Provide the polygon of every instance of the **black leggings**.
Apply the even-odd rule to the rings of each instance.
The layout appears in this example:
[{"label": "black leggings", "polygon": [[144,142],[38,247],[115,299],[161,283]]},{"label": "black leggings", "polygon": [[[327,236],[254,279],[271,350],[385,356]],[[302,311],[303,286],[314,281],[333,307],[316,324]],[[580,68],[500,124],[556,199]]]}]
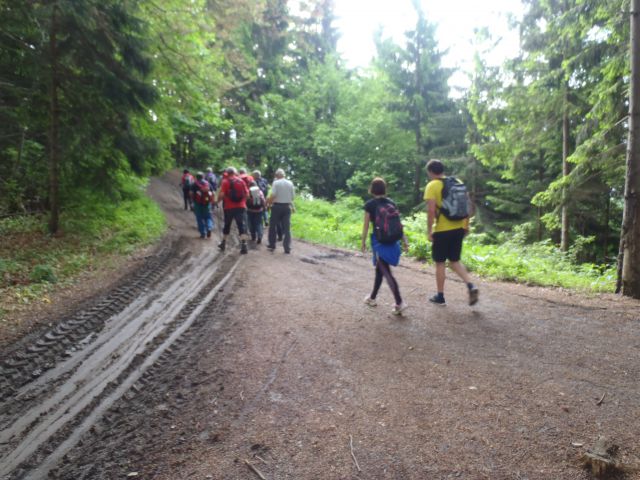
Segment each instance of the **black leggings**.
[{"label": "black leggings", "polygon": [[393,276],[391,272],[391,268],[388,263],[378,257],[376,263],[374,287],[372,292],[369,298],[375,299],[382,283],[383,277],[385,278],[391,290],[395,300],[396,305],[400,305],[402,302],[397,281]]}]

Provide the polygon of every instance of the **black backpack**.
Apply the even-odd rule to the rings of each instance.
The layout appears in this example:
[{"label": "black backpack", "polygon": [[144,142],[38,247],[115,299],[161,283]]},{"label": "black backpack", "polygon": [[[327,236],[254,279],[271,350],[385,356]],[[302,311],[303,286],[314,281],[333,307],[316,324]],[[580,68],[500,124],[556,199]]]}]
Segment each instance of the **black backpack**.
[{"label": "black backpack", "polygon": [[442,180],[443,184],[442,197],[442,204],[439,210],[448,220],[462,220],[470,216],[468,194],[466,186],[454,177],[447,177]]},{"label": "black backpack", "polygon": [[400,214],[395,204],[389,201],[390,202],[379,202],[376,208],[374,231],[377,241],[384,244],[391,244],[400,240],[403,235],[403,228],[400,217]]}]

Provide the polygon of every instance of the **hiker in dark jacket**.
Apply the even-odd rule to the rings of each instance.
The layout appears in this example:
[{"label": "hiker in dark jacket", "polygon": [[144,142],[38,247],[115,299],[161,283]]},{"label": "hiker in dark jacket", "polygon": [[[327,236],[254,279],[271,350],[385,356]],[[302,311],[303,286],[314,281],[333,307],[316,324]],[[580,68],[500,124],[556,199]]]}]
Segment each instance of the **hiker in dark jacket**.
[{"label": "hiker in dark jacket", "polygon": [[217,190],[218,182],[216,175],[213,173],[213,169],[209,166],[205,175],[205,180],[209,183],[211,191],[215,192]]},{"label": "hiker in dark jacket", "polygon": [[193,210],[191,196],[191,191],[194,181],[194,177],[190,173],[188,169],[184,169],[180,184],[183,193],[184,205],[185,210],[189,209]]},{"label": "hiker in dark jacket", "polygon": [[[373,226],[370,238],[375,274],[374,286],[371,294],[366,296],[364,300],[365,304],[371,307],[377,306],[376,298],[383,280],[385,278],[394,296],[395,304],[392,313],[399,316],[408,307],[401,297],[398,284],[391,271],[391,266],[398,266],[401,254],[399,241],[387,244],[378,241],[375,233],[376,217],[381,206],[389,205],[396,206],[386,195],[386,182],[381,178],[373,178],[368,192],[374,197],[365,203],[364,208],[365,212],[364,216],[361,243],[361,252],[366,253],[366,242],[370,226]],[[408,248],[407,238],[402,234],[402,241],[405,252]]]}]

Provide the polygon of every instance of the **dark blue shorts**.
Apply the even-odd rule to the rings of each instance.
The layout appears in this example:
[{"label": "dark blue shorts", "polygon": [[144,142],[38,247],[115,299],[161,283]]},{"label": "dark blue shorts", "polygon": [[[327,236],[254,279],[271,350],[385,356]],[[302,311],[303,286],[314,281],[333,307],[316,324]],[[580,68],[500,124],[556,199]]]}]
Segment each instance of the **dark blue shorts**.
[{"label": "dark blue shorts", "polygon": [[463,240],[465,232],[465,229],[457,229],[434,233],[433,232],[432,259],[437,263],[444,263],[447,259],[452,262],[456,262],[460,260]]}]

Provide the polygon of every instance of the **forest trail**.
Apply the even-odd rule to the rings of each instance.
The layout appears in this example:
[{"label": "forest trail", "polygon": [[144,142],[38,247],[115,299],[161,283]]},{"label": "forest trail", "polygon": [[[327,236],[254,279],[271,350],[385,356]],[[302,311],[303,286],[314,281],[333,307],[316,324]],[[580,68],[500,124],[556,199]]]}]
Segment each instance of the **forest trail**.
[{"label": "forest trail", "polygon": [[[479,305],[469,308],[463,283],[448,280],[446,309],[427,303],[434,286],[433,269],[405,258],[395,271],[403,296],[410,306],[403,317],[391,316],[392,296],[383,284],[377,309],[362,303],[374,280],[369,256],[295,241],[291,256],[256,245],[242,258],[233,246],[222,256],[216,249],[219,233],[210,240],[199,240],[192,213],[182,210],[176,174],[152,181],[150,192],[167,213],[171,233],[130,282],[104,298],[102,309],[80,313],[59,323],[42,341],[24,345],[25,354],[4,359],[0,416],[0,475],[4,478],[108,479],[121,478],[168,479],[352,479],[589,479],[578,458],[603,434],[619,446],[618,461],[633,466],[640,462],[640,341],[639,302],[608,295],[586,296],[563,291],[481,281]],[[636,471],[618,478],[640,478]]]}]

